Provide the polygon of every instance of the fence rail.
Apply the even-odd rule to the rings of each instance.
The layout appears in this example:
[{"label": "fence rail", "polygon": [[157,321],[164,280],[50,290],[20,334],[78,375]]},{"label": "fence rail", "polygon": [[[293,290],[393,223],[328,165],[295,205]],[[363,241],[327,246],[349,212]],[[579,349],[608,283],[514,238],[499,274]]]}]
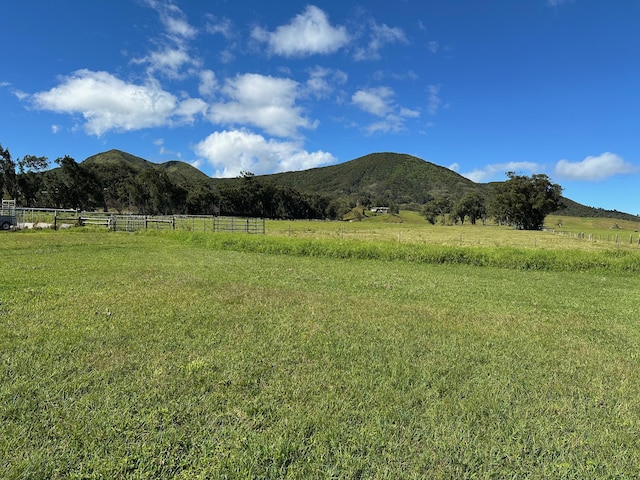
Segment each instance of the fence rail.
[{"label": "fence rail", "polygon": [[183,215],[159,216],[135,215],[123,215],[96,213],[74,214],[70,212],[61,212],[55,211],[53,215],[53,222],[51,226],[55,229],[64,228],[72,226],[102,226],[113,231],[125,231],[130,232],[153,229],[158,230],[178,230],[224,232],[239,232],[253,234],[265,234],[265,219],[259,218]]}]

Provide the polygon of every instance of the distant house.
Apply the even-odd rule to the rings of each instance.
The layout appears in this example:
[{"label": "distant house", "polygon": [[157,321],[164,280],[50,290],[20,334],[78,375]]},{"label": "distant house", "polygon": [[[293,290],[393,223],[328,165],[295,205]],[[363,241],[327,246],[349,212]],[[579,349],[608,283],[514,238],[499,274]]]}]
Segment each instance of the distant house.
[{"label": "distant house", "polygon": [[389,212],[389,207],[375,206],[370,208],[370,212],[377,213],[388,214]]}]

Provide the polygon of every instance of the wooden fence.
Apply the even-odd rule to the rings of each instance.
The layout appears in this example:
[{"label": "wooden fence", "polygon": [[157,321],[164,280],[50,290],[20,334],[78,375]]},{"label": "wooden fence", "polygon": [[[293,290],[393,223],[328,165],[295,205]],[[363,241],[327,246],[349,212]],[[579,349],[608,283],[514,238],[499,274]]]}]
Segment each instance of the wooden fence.
[{"label": "wooden fence", "polygon": [[153,229],[160,230],[178,230],[222,232],[237,232],[255,234],[265,234],[265,218],[252,218],[186,215],[162,216],[130,215],[122,215],[95,213],[78,215],[60,214],[56,212],[54,216],[53,228],[57,229],[66,226],[102,226],[113,231],[125,231],[130,232]]}]

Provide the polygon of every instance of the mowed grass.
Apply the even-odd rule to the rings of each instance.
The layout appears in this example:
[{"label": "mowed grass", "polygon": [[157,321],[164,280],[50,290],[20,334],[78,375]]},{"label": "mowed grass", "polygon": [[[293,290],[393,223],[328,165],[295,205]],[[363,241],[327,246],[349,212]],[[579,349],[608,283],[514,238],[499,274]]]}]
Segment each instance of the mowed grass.
[{"label": "mowed grass", "polygon": [[[582,270],[503,268],[430,261],[428,256],[341,255],[341,251],[374,250],[375,243],[325,239],[312,250],[303,240],[184,232],[138,235],[83,231],[4,234],[1,239],[0,322],[0,478],[636,478],[640,467],[640,319],[640,279],[615,262]],[[489,247],[477,253],[492,259],[501,248]]]}]

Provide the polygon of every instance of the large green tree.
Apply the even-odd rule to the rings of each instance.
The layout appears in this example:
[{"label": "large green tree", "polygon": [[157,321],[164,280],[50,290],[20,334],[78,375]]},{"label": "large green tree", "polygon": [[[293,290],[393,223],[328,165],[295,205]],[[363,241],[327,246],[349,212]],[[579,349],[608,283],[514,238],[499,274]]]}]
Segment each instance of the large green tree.
[{"label": "large green tree", "polygon": [[474,190],[466,193],[454,206],[452,214],[455,218],[459,219],[463,225],[466,217],[468,217],[471,223],[475,225],[477,220],[485,217],[487,212],[486,205],[486,201],[483,195],[479,192]]},{"label": "large green tree", "polygon": [[9,198],[15,199],[17,196],[17,184],[16,163],[12,158],[9,150],[4,148],[0,144],[0,198],[4,198],[5,192]]},{"label": "large green tree", "polygon": [[25,206],[30,207],[38,205],[44,185],[43,176],[38,173],[48,167],[48,159],[44,156],[37,157],[32,155],[27,155],[18,161],[19,172],[17,178],[17,183],[19,194],[19,199]]},{"label": "large green tree", "polygon": [[100,183],[94,174],[82,165],[77,163],[72,157],[67,155],[54,160],[60,167],[59,171],[54,175],[50,177],[47,186],[50,195],[55,205],[68,208],[73,208],[79,210],[91,210],[103,203],[103,193]]},{"label": "large green tree", "polygon": [[541,229],[548,214],[560,208],[562,187],[551,182],[547,175],[541,174],[535,174],[530,177],[517,175],[513,172],[507,172],[509,180],[496,186],[493,205],[493,213],[498,221],[512,225],[518,229],[529,230]]},{"label": "large green tree", "polygon": [[435,224],[437,216],[441,216],[441,225],[445,225],[446,214],[450,213],[453,206],[452,200],[447,196],[436,196],[433,200],[427,202],[423,208],[422,213],[430,224]]}]

